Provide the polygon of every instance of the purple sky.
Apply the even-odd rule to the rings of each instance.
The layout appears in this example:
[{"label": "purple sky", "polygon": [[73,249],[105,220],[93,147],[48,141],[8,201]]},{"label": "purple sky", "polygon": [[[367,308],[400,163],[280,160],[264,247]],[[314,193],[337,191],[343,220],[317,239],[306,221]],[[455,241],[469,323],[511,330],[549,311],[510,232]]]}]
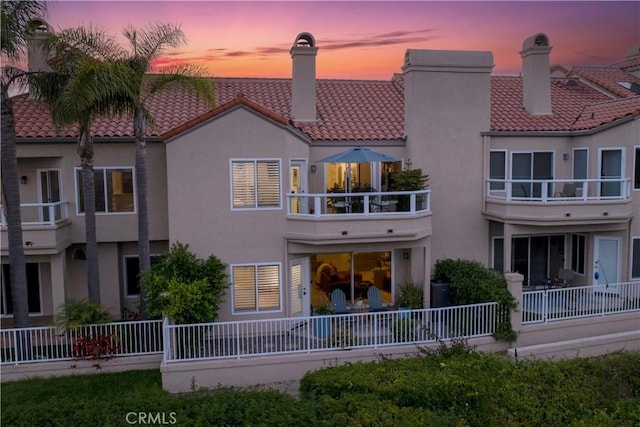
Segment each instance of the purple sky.
[{"label": "purple sky", "polygon": [[51,1],[47,21],[56,29],[79,26],[97,26],[118,37],[126,24],[141,27],[153,22],[181,24],[189,40],[187,46],[168,53],[158,65],[175,62],[201,63],[212,76],[290,77],[291,71],[289,49],[298,33],[312,32],[318,45],[317,73],[320,78],[360,78],[389,79],[394,72],[399,72],[406,48],[469,50],[489,50],[493,52],[495,64],[494,74],[518,74],[522,64],[519,54],[524,39],[539,32],[547,33],[552,44],[551,62],[570,67],[574,65],[594,66],[611,64],[622,59],[629,47],[640,44],[640,2],[550,2],[435,2],[429,1],[407,2],[268,2],[225,2],[209,1],[187,2],[152,1]]}]

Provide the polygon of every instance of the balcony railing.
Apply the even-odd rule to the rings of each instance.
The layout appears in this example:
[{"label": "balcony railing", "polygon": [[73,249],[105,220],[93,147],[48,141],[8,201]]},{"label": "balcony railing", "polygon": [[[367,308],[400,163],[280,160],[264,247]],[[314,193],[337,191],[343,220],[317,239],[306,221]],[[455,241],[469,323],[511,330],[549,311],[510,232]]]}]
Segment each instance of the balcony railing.
[{"label": "balcony railing", "polygon": [[287,214],[293,216],[322,217],[338,215],[342,216],[349,215],[379,215],[402,214],[408,215],[430,212],[430,190],[421,190],[419,191],[385,192],[346,193],[323,193],[315,194],[309,193],[287,194]]},{"label": "balcony railing", "polygon": [[[21,216],[23,226],[48,225],[53,225],[57,223],[68,219],[68,208],[69,202],[65,201],[59,201],[61,202],[47,203],[25,203],[21,204]],[[4,207],[0,205],[0,226],[6,226],[7,224]]]},{"label": "balcony railing", "polygon": [[630,199],[631,182],[628,178],[604,178],[602,179],[567,180],[516,180],[490,179],[486,181],[486,198],[513,201],[551,202],[560,201],[621,201]]}]

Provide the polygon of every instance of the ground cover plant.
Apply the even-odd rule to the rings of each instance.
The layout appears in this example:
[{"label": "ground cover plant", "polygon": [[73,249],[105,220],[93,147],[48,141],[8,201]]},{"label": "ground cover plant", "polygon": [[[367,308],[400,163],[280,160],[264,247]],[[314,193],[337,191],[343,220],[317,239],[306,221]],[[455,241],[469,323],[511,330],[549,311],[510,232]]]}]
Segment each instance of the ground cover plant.
[{"label": "ground cover plant", "polygon": [[230,388],[197,391],[197,378],[194,378],[194,392],[181,395],[170,395],[162,390],[159,370],[153,370],[47,379],[35,379],[3,384],[1,424],[9,426],[113,426],[126,425],[142,416],[147,424],[255,426],[426,426],[640,426],[640,353],[620,353],[586,359],[513,363],[500,355],[476,352],[463,341],[456,341],[434,350],[417,349],[416,356],[400,360],[388,360],[382,355],[378,362],[329,367],[307,374],[301,381],[299,399],[278,391],[246,391]]}]

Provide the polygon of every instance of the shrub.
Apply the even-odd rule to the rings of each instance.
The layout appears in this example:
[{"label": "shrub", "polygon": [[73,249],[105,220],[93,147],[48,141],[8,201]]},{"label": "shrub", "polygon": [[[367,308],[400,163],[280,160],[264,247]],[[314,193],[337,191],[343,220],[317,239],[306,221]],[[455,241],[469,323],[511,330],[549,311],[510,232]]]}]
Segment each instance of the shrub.
[{"label": "shrub", "polygon": [[400,308],[419,309],[423,308],[423,289],[411,283],[407,283],[401,286],[400,285],[398,296],[395,303],[396,307]]},{"label": "shrub", "polygon": [[75,359],[96,360],[101,359],[106,360],[118,353],[120,349],[119,338],[114,334],[109,335],[103,334],[93,335],[81,336],[75,339],[73,343],[73,355]]},{"label": "shrub", "polygon": [[167,313],[176,323],[183,324],[209,322],[215,320],[224,293],[227,287],[226,265],[213,255],[204,261],[188,250],[188,245],[178,242],[173,245],[170,251],[160,256],[157,262],[152,265],[150,270],[142,274],[142,281],[146,290],[148,316],[158,318]]},{"label": "shrub", "polygon": [[86,325],[108,323],[112,322],[112,319],[105,307],[93,300],[87,299],[80,300],[70,300],[59,307],[58,312],[53,319],[56,327],[62,330],[72,329]]},{"label": "shrub", "polygon": [[487,268],[478,261],[457,259],[438,260],[435,266],[433,280],[447,282],[451,284],[450,291],[453,305],[477,304],[487,302],[495,302],[499,303],[495,338],[510,342],[516,340],[516,334],[511,327],[509,315],[509,310],[517,308],[517,302],[508,290],[505,278],[497,273]]}]

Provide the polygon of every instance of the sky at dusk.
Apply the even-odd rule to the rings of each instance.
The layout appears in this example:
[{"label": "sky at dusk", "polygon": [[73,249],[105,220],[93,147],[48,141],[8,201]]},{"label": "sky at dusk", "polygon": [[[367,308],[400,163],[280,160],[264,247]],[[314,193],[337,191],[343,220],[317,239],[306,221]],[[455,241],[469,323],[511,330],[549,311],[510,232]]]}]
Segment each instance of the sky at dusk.
[{"label": "sky at dusk", "polygon": [[55,30],[80,26],[92,26],[105,30],[119,39],[123,28],[129,24],[140,29],[151,22],[180,24],[188,39],[187,46],[169,52],[156,65],[184,62],[196,63],[204,67],[209,75],[223,77],[291,77],[291,61],[289,50],[297,34],[307,31],[314,35],[318,49],[317,74],[318,78],[342,78],[389,79],[393,73],[399,72],[406,48],[449,50],[486,50],[494,52],[494,75],[519,74],[521,67],[520,51],[524,39],[542,31],[548,35],[552,46],[551,63],[570,67],[574,65],[592,66],[607,65],[623,59],[629,47],[640,44],[640,1],[612,2],[551,2],[498,2],[372,1],[350,2],[326,1],[245,2],[197,1],[51,1],[46,19]]}]

